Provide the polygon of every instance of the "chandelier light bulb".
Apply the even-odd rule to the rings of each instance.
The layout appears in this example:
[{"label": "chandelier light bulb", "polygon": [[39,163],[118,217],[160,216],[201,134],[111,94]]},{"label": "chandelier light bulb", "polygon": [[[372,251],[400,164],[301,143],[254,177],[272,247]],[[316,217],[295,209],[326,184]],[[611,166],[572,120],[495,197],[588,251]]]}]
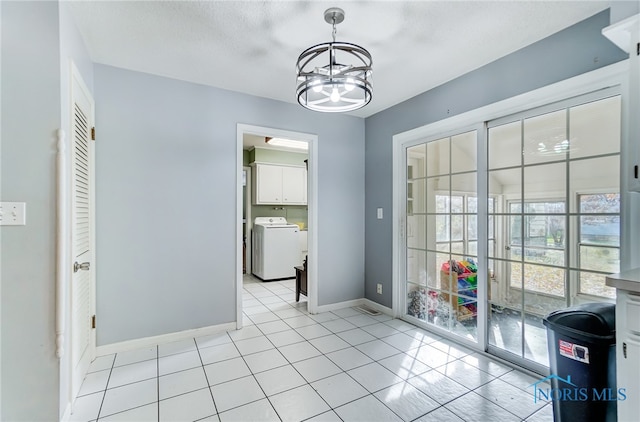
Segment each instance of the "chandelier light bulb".
[{"label": "chandelier light bulb", "polygon": [[335,87],[334,87],[330,96],[330,100],[335,103],[336,101],[337,103],[340,99],[340,95],[338,89]]},{"label": "chandelier light bulb", "polygon": [[345,85],[345,89],[350,92],[351,91],[355,88],[355,80],[354,82],[353,78],[348,78],[346,81]]},{"label": "chandelier light bulb", "polygon": [[321,85],[320,81],[316,81],[313,88],[313,91],[317,93],[321,92],[323,87],[322,88],[322,83]]}]

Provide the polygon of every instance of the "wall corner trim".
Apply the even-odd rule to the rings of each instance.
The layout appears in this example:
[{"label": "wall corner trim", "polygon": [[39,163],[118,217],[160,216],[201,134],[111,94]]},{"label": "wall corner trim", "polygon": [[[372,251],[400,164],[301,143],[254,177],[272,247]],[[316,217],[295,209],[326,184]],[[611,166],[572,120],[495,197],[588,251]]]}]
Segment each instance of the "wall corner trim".
[{"label": "wall corner trim", "polygon": [[65,131],[59,128],[56,132],[57,139],[56,170],[57,174],[56,193],[57,220],[56,229],[56,256],[57,260],[56,275],[56,355],[59,360],[64,356],[65,331],[67,310],[66,289],[68,282],[67,266],[68,262],[67,253],[70,247],[67,234],[69,230],[69,224],[68,207],[69,199],[67,186],[69,182],[67,178],[67,165],[66,152],[67,148]]}]

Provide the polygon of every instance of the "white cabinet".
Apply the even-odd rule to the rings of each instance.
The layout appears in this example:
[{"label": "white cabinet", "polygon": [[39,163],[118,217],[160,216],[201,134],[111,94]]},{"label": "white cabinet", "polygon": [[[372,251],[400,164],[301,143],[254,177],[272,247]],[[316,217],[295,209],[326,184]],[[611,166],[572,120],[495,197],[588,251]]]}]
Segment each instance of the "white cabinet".
[{"label": "white cabinet", "polygon": [[640,395],[640,295],[625,291],[617,290],[616,323],[617,345],[616,349],[617,381],[617,389],[625,389],[626,400],[618,402],[618,421],[635,421],[640,413],[640,403],[637,399]]},{"label": "white cabinet", "polygon": [[282,168],[278,166],[264,165],[256,165],[256,178],[255,191],[256,197],[254,202],[260,204],[282,203]]},{"label": "white cabinet", "polygon": [[299,167],[268,164],[255,164],[255,172],[253,199],[254,204],[307,205],[307,173],[305,167]]},{"label": "white cabinet", "polygon": [[606,285],[617,288],[616,309],[616,380],[618,390],[624,389],[626,400],[618,400],[617,406],[618,412],[618,421],[624,422],[629,421],[637,421],[640,413],[640,371],[640,268],[617,274],[607,276]]},{"label": "white cabinet", "polygon": [[307,204],[307,180],[306,169],[303,167],[282,167],[282,204]]}]

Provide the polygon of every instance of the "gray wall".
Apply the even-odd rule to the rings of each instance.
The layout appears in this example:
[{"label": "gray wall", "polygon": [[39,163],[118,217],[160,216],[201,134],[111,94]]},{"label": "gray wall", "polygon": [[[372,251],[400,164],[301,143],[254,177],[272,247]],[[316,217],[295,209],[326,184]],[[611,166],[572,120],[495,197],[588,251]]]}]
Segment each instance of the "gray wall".
[{"label": "gray wall", "polygon": [[[623,60],[627,56],[601,34],[602,28],[609,25],[609,11],[604,11],[573,26],[487,65],[366,119],[366,135],[365,156],[366,160],[365,253],[365,297],[388,307],[392,307],[392,155],[392,137],[396,134],[484,106],[505,99]],[[383,207],[386,217],[382,220],[376,220],[376,207]],[[376,294],[376,283],[383,283],[383,295]],[[626,13],[634,8],[627,3],[620,4]]]},{"label": "gray wall", "polygon": [[2,42],[1,81],[2,85],[1,172],[1,200],[27,202],[27,226],[1,226],[1,274],[2,286],[1,305],[2,413],[0,419],[4,421],[54,421],[58,413],[59,388],[58,361],[55,355],[55,159],[56,144],[55,130],[59,127],[61,116],[58,4],[54,2],[2,2],[1,38]]},{"label": "gray wall", "polygon": [[319,154],[317,162],[319,176],[318,209],[319,305],[361,298],[364,294],[364,155],[364,120],[355,117],[314,113],[295,105],[97,64],[94,69],[97,138],[96,150],[97,293],[98,345],[235,321],[236,129],[238,123],[242,123],[317,134]]}]

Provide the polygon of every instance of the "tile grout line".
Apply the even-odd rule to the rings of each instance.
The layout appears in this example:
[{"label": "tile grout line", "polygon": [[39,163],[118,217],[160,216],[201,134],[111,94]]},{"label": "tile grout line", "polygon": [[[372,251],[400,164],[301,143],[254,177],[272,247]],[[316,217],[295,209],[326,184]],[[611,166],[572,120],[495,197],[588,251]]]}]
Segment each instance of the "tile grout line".
[{"label": "tile grout line", "polygon": [[[371,392],[363,385],[350,374],[345,370],[342,371],[356,383],[362,387],[367,393],[398,417],[402,420],[402,417],[395,412],[391,409],[383,402],[379,398],[375,396],[375,392]],[[351,370],[363,367],[372,363],[377,363],[395,376],[401,379],[399,382],[392,384],[392,386],[407,381],[398,376],[392,372],[382,365],[378,363],[378,361],[373,359],[369,356],[364,353],[365,352],[359,351],[372,360],[372,362],[359,366],[353,368],[349,370]],[[368,396],[367,395],[343,404],[337,407],[338,408],[354,402]],[[324,356],[328,359],[339,367],[336,363],[327,356]],[[377,392],[390,387],[388,386],[376,391]],[[359,350],[354,346],[350,346],[357,350]],[[337,414],[337,412],[335,412],[335,408],[331,409]]]},{"label": "tile grout line", "polygon": [[[349,377],[356,383],[362,387],[368,394],[364,396],[346,403],[344,403],[339,406],[335,408],[330,405],[322,395],[320,395],[314,387],[306,379],[298,370],[292,362],[285,356],[284,357],[294,369],[302,378],[306,383],[323,401],[329,408],[332,411],[337,415],[335,411],[336,408],[344,406],[350,403],[354,402],[370,395],[376,400],[377,400],[384,406],[388,409],[395,415],[399,417],[393,410],[387,407],[385,403],[381,402],[377,397],[364,386],[349,374],[347,370],[345,370],[334,362],[332,359],[323,352],[316,348],[310,341],[311,339],[306,339],[305,337],[305,341],[312,347],[320,353],[320,356],[323,356],[339,368],[342,372]],[[336,336],[344,341],[350,345],[343,349],[335,350],[337,351],[341,350],[345,350],[349,348],[352,348],[358,351],[372,360],[372,362],[349,369],[351,370],[356,369],[367,365],[371,363],[377,363],[377,361],[373,359],[360,350],[354,345],[349,343],[341,337],[336,334],[338,333],[333,332],[326,327],[321,323],[315,322],[319,325],[331,332],[332,333],[325,336],[316,337],[318,338],[325,337],[332,335]],[[343,317],[337,315],[337,319],[332,321],[340,320],[349,322]],[[312,359],[319,356],[316,356],[294,362],[296,363],[303,362],[303,361]],[[314,381],[315,382],[335,376],[340,374],[335,374],[330,376],[319,379]],[[293,390],[302,386],[298,386],[278,393],[276,394],[280,394],[284,392]],[[326,412],[321,412],[320,414],[314,415],[306,419],[310,419]],[[385,367],[381,365],[384,369],[395,375]],[[402,380],[397,383],[393,384],[393,385],[397,384],[401,382],[407,382],[404,380]],[[363,331],[359,326],[353,328],[355,329],[359,329]],[[290,327],[295,331],[296,331],[294,327]],[[375,336],[373,341],[377,340]],[[257,327],[261,332],[260,327]],[[277,347],[275,349],[279,351]],[[270,342],[272,341],[267,338]],[[337,416],[342,419],[339,415]],[[349,331],[348,329],[344,331]],[[286,321],[284,321],[286,325]]]},{"label": "tile grout line", "polygon": [[[262,332],[265,337],[269,341],[285,360],[300,376],[306,383],[302,385],[307,385],[315,391],[318,395],[327,405],[331,411],[333,409],[320,394],[318,394],[311,384],[300,372],[295,366],[294,364],[308,360],[318,357],[318,356],[314,356],[294,362],[292,362],[285,356],[282,353],[279,349],[267,336],[260,328],[259,326],[256,326],[260,332]],[[313,348],[321,354],[319,356],[324,356],[324,353],[318,349],[309,341],[314,339],[308,339],[302,336],[304,340],[300,342],[294,343],[291,344],[299,344],[305,342],[309,344]],[[292,330],[300,335],[297,331],[295,327],[293,327],[284,320],[290,318],[283,318],[278,315],[274,313],[279,319],[282,322],[291,328],[282,331]],[[303,386],[297,386],[292,388],[279,392],[274,395],[283,393]],[[326,329],[322,324],[314,320],[314,324],[309,324],[312,325],[317,324],[321,326]],[[321,336],[316,338],[325,337],[336,333],[332,333],[325,336]],[[309,419],[319,415],[318,414],[305,419]],[[266,372],[270,370],[261,371]],[[298,310],[295,306],[294,309]],[[289,317],[292,318],[298,318],[296,317]],[[277,369],[276,367],[271,369]],[[252,374],[255,376],[252,370]],[[265,392],[265,396],[268,398]],[[321,412],[321,414],[326,412]],[[325,377],[324,379],[329,377]],[[284,347],[286,346],[281,346]],[[264,394],[264,389],[263,392]]]},{"label": "tile grout line", "polygon": [[[197,342],[195,338],[193,338],[201,365],[202,370],[203,370],[208,389],[214,406],[215,414],[216,415],[219,415],[215,399],[211,390],[211,385],[210,385],[203,361],[200,353],[200,349]],[[220,417],[218,416],[218,420],[220,420]],[[197,391],[199,390],[194,390]]]},{"label": "tile grout line", "polygon": [[[232,338],[232,342],[234,346],[240,355],[244,363],[250,371],[251,376],[258,386],[271,407],[273,409],[280,421],[282,421],[282,417],[281,417],[273,404],[264,390],[264,389],[257,379],[255,375],[247,363],[246,360],[242,354]],[[265,336],[270,343],[275,347],[271,341]],[[261,332],[262,332],[257,326],[256,328]],[[235,408],[246,405],[246,404],[239,406]],[[252,402],[254,402],[262,399],[256,400]],[[278,350],[279,354],[281,352]],[[226,410],[231,410],[230,408]],[[283,356],[285,359],[287,358]]]},{"label": "tile grout line", "polygon": [[109,374],[101,402],[98,411],[96,418],[96,421],[100,419],[100,414],[102,411],[102,407],[104,403],[105,397],[106,399],[106,394],[108,390],[109,383],[114,366],[116,358],[117,358],[117,353],[114,355]]},{"label": "tile grout line", "polygon": [[[330,411],[337,415],[330,404],[320,395],[300,372],[295,366],[294,363],[297,363],[312,359],[319,356],[315,356],[300,360],[301,361],[292,362],[285,356],[282,353],[279,349],[264,333],[258,326],[256,328],[261,332],[262,332],[265,337],[280,354],[285,360],[298,374],[305,382],[303,385],[290,388],[274,394],[273,395],[281,394],[304,386],[309,386],[328,407],[329,409],[328,411],[324,411],[318,414],[310,416],[309,418],[305,418],[304,420],[310,419]],[[301,336],[305,339],[303,341],[296,343],[292,344],[299,344],[305,342],[307,343],[318,352],[320,353],[320,356],[324,356],[324,353],[315,347],[310,341],[311,340]],[[269,397],[263,390],[256,378],[256,381],[262,390],[270,404],[276,413],[280,417],[272,403]],[[287,318],[281,318],[278,314],[274,314],[279,317],[279,319],[290,327],[290,329],[297,333],[297,330],[293,327],[292,327],[283,320]],[[255,379],[255,375],[250,367],[252,374]],[[314,323],[321,325],[320,323],[316,322]],[[341,420],[343,419],[338,416]],[[267,370],[262,372],[267,372]],[[323,326],[323,328],[327,328]],[[300,335],[300,333],[297,334]]]},{"label": "tile grout line", "polygon": [[[533,415],[546,406],[546,404],[533,411],[533,412],[527,415],[526,417],[522,418],[500,404],[494,402],[488,398],[477,392],[477,390],[486,385],[494,381],[499,379],[499,377],[496,377],[488,382],[482,384],[471,391],[475,393],[484,399],[489,401],[499,407],[517,417],[525,420]],[[520,392],[524,392],[524,391],[510,384],[509,385],[515,388]]]}]

